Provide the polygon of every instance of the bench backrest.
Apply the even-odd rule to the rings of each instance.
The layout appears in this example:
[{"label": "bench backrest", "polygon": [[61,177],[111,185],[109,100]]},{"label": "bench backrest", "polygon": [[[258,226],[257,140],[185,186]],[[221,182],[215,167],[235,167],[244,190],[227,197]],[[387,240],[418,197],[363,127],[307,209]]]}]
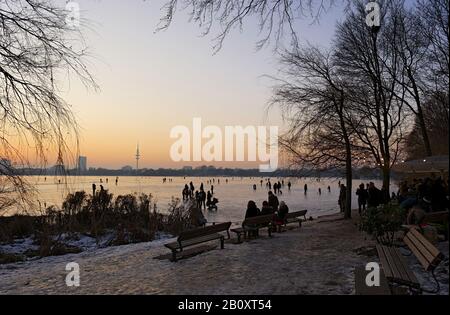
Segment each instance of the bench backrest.
[{"label": "bench backrest", "polygon": [[441,223],[448,222],[449,211],[442,211],[441,212],[437,212],[431,213],[426,214],[424,218],[424,222],[422,223]]},{"label": "bench backrest", "polygon": [[406,235],[404,239],[404,243],[408,246],[412,253],[415,255],[426,271],[434,270],[444,257],[442,253],[432,244],[418,231],[415,229],[410,229]]},{"label": "bench backrest", "polygon": [[231,222],[225,222],[227,223],[222,223],[209,226],[181,232],[178,238],[178,242],[179,242],[200,237],[216,233],[225,232],[229,233],[229,229],[231,225]]},{"label": "bench backrest", "polygon": [[243,223],[241,224],[244,226],[249,226],[256,225],[254,226],[262,225],[266,225],[270,224],[273,220],[273,215],[265,215],[261,216],[258,216],[245,219]]},{"label": "bench backrest", "polygon": [[304,210],[300,211],[288,213],[286,216],[286,219],[292,219],[300,217],[302,217],[306,216],[307,210]]}]

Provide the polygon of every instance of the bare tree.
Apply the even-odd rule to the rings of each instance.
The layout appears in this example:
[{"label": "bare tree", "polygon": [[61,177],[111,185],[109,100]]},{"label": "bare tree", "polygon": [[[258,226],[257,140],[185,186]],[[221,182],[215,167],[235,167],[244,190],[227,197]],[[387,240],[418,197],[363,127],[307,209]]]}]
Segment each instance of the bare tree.
[{"label": "bare tree", "polygon": [[[382,172],[385,197],[389,199],[390,175],[391,168],[396,162],[400,153],[403,136],[403,124],[405,120],[404,99],[406,93],[404,87],[398,83],[403,72],[399,68],[399,55],[396,49],[392,49],[392,43],[386,35],[387,29],[384,24],[380,28],[368,27],[365,22],[365,6],[363,1],[358,1],[348,14],[346,20],[338,26],[336,38],[336,59],[342,74],[351,83],[349,87],[355,120],[351,124],[362,145],[371,153],[372,159]],[[396,2],[381,1],[383,21],[389,20]]]},{"label": "bare tree", "polygon": [[295,27],[295,20],[308,15],[316,20],[333,5],[337,2],[348,2],[345,0],[300,0],[296,1],[288,0],[169,0],[163,7],[165,14],[161,19],[158,30],[165,29],[169,27],[176,13],[178,5],[186,10],[190,10],[191,21],[198,24],[203,31],[203,34],[209,34],[214,25],[217,25],[221,30],[215,38],[214,51],[220,50],[225,39],[232,29],[239,27],[241,30],[246,20],[255,17],[258,22],[258,26],[262,37],[257,43],[257,49],[262,47],[274,39],[277,45],[285,34],[289,35],[293,44],[297,46],[297,37]]},{"label": "bare tree", "polygon": [[422,23],[421,31],[431,42],[428,51],[428,63],[427,68],[431,69],[428,79],[436,86],[438,91],[447,91],[449,83],[449,20],[449,0],[418,0],[417,14],[420,16]]},{"label": "bare tree", "polygon": [[352,167],[356,165],[355,156],[362,152],[358,146],[356,139],[348,125],[352,114],[349,110],[345,82],[341,80],[338,70],[333,61],[332,54],[323,52],[315,47],[306,48],[283,53],[281,60],[284,67],[282,71],[284,78],[282,82],[275,87],[274,96],[272,103],[280,106],[285,119],[289,124],[289,130],[280,139],[280,144],[295,160],[300,165],[316,168],[345,167],[346,173],[346,195],[345,218],[351,218],[352,174]]},{"label": "bare tree", "polygon": [[[74,74],[88,87],[97,87],[86,67],[84,59],[87,53],[80,30],[76,27],[66,23],[67,12],[50,1],[44,0],[2,0],[0,4],[0,126],[0,156],[4,162],[0,170],[0,175],[8,184],[9,196],[22,195],[28,190],[16,167],[29,165],[29,149],[33,150],[39,164],[46,165],[48,152],[56,152],[61,164],[70,151],[68,144],[70,136],[77,141],[77,127],[71,108],[60,96],[58,78],[68,77]],[[5,205],[9,205],[6,194],[2,194],[1,202]]]},{"label": "bare tree", "polygon": [[[397,1],[391,8],[391,13],[385,20],[384,26],[385,32],[386,42],[398,57],[398,65],[387,64],[386,69],[391,72],[390,75],[401,87],[397,96],[395,89],[392,92],[397,98],[404,103],[415,116],[421,135],[420,144],[421,142],[428,157],[433,154],[429,138],[423,110],[423,101],[427,94],[428,88],[427,89],[426,71],[429,62],[428,53],[431,43],[430,39],[422,30],[427,27],[414,9],[407,9],[402,1]],[[398,74],[393,72],[399,70]]]},{"label": "bare tree", "polygon": [[[449,98],[448,93],[439,93],[425,100],[423,104],[423,110],[426,127],[430,136],[430,144],[435,155],[449,155]],[[413,129],[405,140],[405,151],[406,149],[408,159],[420,159],[426,157],[426,153],[423,146],[421,144],[421,128],[417,117],[413,125]]]}]

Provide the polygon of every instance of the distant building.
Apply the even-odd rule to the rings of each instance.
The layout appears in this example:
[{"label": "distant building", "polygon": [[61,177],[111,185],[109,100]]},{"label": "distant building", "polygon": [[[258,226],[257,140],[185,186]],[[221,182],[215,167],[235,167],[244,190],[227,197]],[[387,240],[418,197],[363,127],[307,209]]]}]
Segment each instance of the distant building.
[{"label": "distant building", "polygon": [[123,167],[120,169],[123,171],[129,172],[133,170],[133,167],[128,165]]},{"label": "distant building", "polygon": [[184,166],[183,169],[185,171],[192,171],[193,169],[193,167],[191,166]]},{"label": "distant building", "polygon": [[78,171],[83,172],[87,172],[88,168],[87,167],[87,157],[85,156],[79,156],[78,163]]}]

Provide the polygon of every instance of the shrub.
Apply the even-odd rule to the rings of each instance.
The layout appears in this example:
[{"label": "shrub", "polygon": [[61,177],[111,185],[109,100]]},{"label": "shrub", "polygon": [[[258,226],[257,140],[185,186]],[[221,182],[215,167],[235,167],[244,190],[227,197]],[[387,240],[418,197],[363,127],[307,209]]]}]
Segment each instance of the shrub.
[{"label": "shrub", "polygon": [[405,210],[394,204],[388,204],[375,208],[370,208],[365,211],[361,218],[360,229],[375,237],[378,243],[385,245],[393,245],[395,233],[401,229],[401,225],[405,222],[406,218]]}]

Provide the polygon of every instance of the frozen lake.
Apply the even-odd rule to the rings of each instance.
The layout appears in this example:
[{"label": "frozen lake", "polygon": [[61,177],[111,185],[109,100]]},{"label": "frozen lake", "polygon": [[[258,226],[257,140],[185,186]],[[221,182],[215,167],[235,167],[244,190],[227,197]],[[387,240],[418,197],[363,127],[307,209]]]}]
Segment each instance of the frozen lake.
[{"label": "frozen lake", "polygon": [[[207,182],[211,178],[201,177],[174,177],[171,182],[163,183],[163,177],[120,177],[117,186],[115,182],[115,177],[66,177],[60,185],[57,178],[53,177],[34,176],[27,178],[30,183],[34,184],[38,192],[38,200],[42,207],[53,205],[60,206],[65,196],[70,192],[84,190],[91,194],[93,182],[99,190],[101,185],[116,196],[121,194],[138,193],[152,194],[156,199],[159,211],[163,212],[167,211],[168,205],[173,197],[181,198],[181,193],[184,185],[192,181],[197,191],[203,182],[206,191],[211,189]],[[320,182],[312,178],[301,179],[297,178],[285,178],[281,179],[271,178],[271,183],[284,180],[285,185],[282,189],[283,194],[278,196],[280,201],[285,201],[291,211],[307,209],[309,215],[315,217],[332,213],[339,211],[337,202],[339,193],[338,184],[341,179],[322,178]],[[255,201],[260,208],[263,201],[267,199],[268,190],[265,185],[266,177],[262,186],[259,181],[263,178],[245,178],[217,177],[214,184],[215,197],[219,199],[219,208],[217,212],[211,212],[205,211],[206,218],[211,222],[220,222],[228,219],[234,222],[240,222],[245,214],[246,206],[249,200]],[[369,182],[369,180],[354,180],[353,185],[354,193],[360,184]],[[353,208],[357,207],[356,196],[353,192]],[[308,194],[304,193],[304,184],[308,184]],[[372,180],[380,189],[382,182]],[[287,185],[290,180],[293,185],[290,192]],[[253,184],[257,184],[257,191],[253,190]],[[320,187],[323,194],[318,193]],[[330,185],[331,191],[326,190]]]}]

